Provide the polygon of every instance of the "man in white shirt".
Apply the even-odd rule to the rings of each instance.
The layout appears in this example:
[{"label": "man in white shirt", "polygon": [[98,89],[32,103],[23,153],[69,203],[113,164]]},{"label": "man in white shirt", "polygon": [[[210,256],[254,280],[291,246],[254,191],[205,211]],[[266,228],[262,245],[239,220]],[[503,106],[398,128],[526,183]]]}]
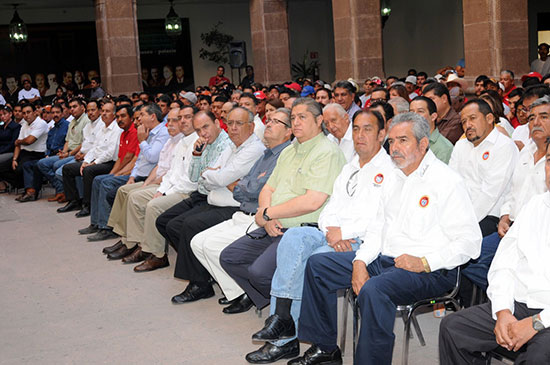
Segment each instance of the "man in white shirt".
[{"label": "man in white shirt", "polygon": [[353,126],[347,113],[341,105],[336,103],[331,103],[323,108],[323,120],[327,129],[330,133],[327,137],[338,145],[344,154],[347,162],[350,162],[355,155],[354,142],[353,144],[352,132]]},{"label": "man in white shirt", "polygon": [[288,364],[302,364],[341,363],[341,354],[337,344],[337,291],[352,286],[357,296],[361,320],[360,332],[355,360],[357,364],[391,364],[394,341],[393,331],[397,305],[403,305],[441,295],[452,289],[456,280],[456,267],[479,255],[482,238],[473,207],[461,177],[441,161],[428,149],[430,130],[428,120],[414,113],[403,113],[393,118],[389,128],[389,142],[392,159],[399,169],[396,174],[396,180],[383,203],[384,226],[366,227],[362,245],[357,252],[323,253],[311,256],[306,267],[299,328],[299,339],[313,344],[302,357],[289,361]]},{"label": "man in white shirt", "polygon": [[254,132],[262,141],[265,128],[265,126],[261,120],[257,112],[259,100],[253,94],[249,93],[243,93],[240,97],[238,102],[239,106],[248,109],[254,116]]},{"label": "man in white shirt", "polygon": [[[532,103],[528,118],[532,137],[529,144],[522,149],[513,173],[509,191],[506,195],[500,210],[500,220],[498,224],[498,231],[488,236],[483,239],[480,257],[470,263],[462,270],[462,274],[485,291],[488,285],[487,278],[488,271],[500,241],[507,233],[524,205],[534,196],[546,191],[544,172],[546,149],[546,140],[550,135],[550,96],[545,96]],[[469,299],[467,284],[460,296]],[[465,305],[470,304],[466,299]]]},{"label": "man in white shirt", "polygon": [[[548,240],[550,233],[550,191],[532,198],[523,208],[512,226],[500,243],[488,275],[489,282],[488,295],[490,302],[451,314],[443,319],[440,325],[439,344],[439,359],[441,364],[463,364],[486,363],[481,354],[503,347],[509,351],[520,352],[515,364],[550,364],[550,268],[548,264],[550,257],[550,250]],[[550,140],[548,139],[545,159],[546,187],[550,190]]]},{"label": "man in white shirt", "polygon": [[[212,285],[209,281],[211,276],[194,255],[190,246],[191,240],[196,234],[228,219],[237,211],[240,204],[233,199],[232,191],[237,182],[246,175],[257,160],[261,157],[265,147],[254,131],[254,114],[244,107],[236,107],[228,114],[226,123],[229,137],[232,143],[221,154],[214,164],[201,173],[198,183],[208,190],[207,199],[207,204],[194,204],[190,202],[192,196],[166,211],[157,220],[157,227],[162,235],[170,242],[177,246],[177,260],[174,275],[177,279],[190,280],[187,288],[180,294],[173,297],[171,302],[178,304],[214,296]],[[167,217],[171,218],[167,223],[160,225],[162,221],[166,222]]]},{"label": "man in white shirt", "polygon": [[[155,226],[156,218],[164,211],[187,197],[189,193],[196,190],[196,183],[191,182],[187,173],[191,158],[193,145],[198,137],[193,128],[192,120],[195,110],[192,106],[185,106],[181,109],[171,109],[167,116],[167,127],[171,137],[161,151],[158,164],[146,181],[123,186],[118,189],[114,204],[107,225],[111,227],[122,239],[113,246],[106,247],[103,252],[107,254],[114,252],[124,245],[127,249],[132,250],[131,254],[122,259],[122,263],[135,263],[146,260],[145,266],[148,270],[133,269],[137,272],[142,271],[149,271],[168,266],[168,259],[164,248],[165,242]],[[149,241],[153,247],[160,250],[149,250]],[[181,185],[175,186],[174,181]]]},{"label": "man in white shirt", "polygon": [[500,214],[500,209],[510,185],[512,175],[518,156],[518,149],[511,139],[498,131],[495,127],[495,117],[488,103],[480,99],[473,99],[465,104],[460,114],[462,126],[465,132],[466,139],[462,139],[457,142],[451,155],[449,166],[463,177],[484,237],[496,232]]},{"label": "man in white shirt", "polygon": [[[299,355],[299,345],[296,335],[301,303],[305,267],[308,257],[323,252],[347,252],[357,250],[363,239],[365,229],[383,225],[382,195],[388,192],[395,177],[395,168],[390,158],[382,146],[386,133],[384,129],[384,118],[377,112],[362,111],[355,114],[351,127],[356,154],[344,167],[334,183],[333,192],[328,203],[321,212],[317,227],[294,227],[285,232],[277,248],[277,266],[271,284],[271,299],[270,314],[263,329],[253,335],[253,340],[266,341],[264,346],[246,356],[247,361],[251,363],[269,363],[281,359]],[[330,104],[323,111],[323,118],[326,122],[325,112],[330,105],[335,105],[342,110],[344,119],[348,122],[348,115],[339,104]]]},{"label": "man in white shirt", "polygon": [[40,94],[38,90],[36,88],[32,88],[30,80],[24,78],[23,83],[23,89],[20,90],[18,94],[18,101],[25,99],[32,103],[40,99]]}]

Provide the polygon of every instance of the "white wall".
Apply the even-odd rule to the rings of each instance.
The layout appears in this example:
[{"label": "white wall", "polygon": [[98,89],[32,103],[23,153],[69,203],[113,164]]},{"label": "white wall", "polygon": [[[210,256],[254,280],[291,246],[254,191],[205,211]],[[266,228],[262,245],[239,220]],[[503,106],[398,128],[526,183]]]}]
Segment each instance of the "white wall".
[{"label": "white wall", "polygon": [[384,64],[386,76],[393,75],[404,78],[409,68],[414,68],[418,71],[425,71],[431,76],[439,69],[447,65],[455,66],[458,60],[464,57],[463,22],[462,0],[447,0],[443,1],[423,0],[390,0],[392,12],[383,30]]}]

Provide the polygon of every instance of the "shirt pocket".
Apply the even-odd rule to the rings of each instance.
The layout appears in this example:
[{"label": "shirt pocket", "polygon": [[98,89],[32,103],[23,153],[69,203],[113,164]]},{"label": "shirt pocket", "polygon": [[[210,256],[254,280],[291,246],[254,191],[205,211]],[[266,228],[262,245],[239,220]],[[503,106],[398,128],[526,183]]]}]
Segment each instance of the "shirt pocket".
[{"label": "shirt pocket", "polygon": [[404,219],[408,234],[413,241],[426,239],[431,233],[437,224],[436,215],[437,217],[436,195],[428,193],[414,194],[409,203],[412,207],[407,212],[407,214]]}]

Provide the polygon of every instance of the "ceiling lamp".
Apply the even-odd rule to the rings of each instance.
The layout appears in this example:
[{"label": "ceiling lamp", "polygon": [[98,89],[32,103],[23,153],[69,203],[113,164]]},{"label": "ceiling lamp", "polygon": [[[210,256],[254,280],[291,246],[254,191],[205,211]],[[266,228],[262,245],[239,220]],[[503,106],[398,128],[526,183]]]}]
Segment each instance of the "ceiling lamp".
[{"label": "ceiling lamp", "polygon": [[17,9],[17,5],[14,5],[14,14],[12,19],[9,25],[9,33],[10,41],[15,44],[19,44],[27,42],[28,37],[27,28],[25,24],[18,14]]},{"label": "ceiling lamp", "polygon": [[170,10],[165,19],[165,30],[168,36],[178,36],[181,34],[182,30],[182,25],[181,18],[178,16],[173,7],[173,2],[174,1],[170,0]]}]

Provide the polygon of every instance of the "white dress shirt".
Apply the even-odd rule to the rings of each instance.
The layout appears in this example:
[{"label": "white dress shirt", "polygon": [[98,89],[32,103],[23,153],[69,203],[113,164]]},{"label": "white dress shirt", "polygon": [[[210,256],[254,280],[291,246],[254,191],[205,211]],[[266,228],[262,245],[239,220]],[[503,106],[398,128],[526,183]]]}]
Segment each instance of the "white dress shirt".
[{"label": "white dress shirt", "polygon": [[523,125],[520,125],[515,128],[513,133],[512,134],[512,139],[515,141],[520,141],[525,145],[527,145],[531,139],[530,138],[530,132],[528,123]]},{"label": "white dress shirt", "polygon": [[263,140],[264,133],[265,129],[265,126],[258,114],[256,114],[254,118],[254,126],[255,124],[254,132],[259,139],[262,140]]},{"label": "white dress shirt", "polygon": [[170,195],[176,193],[185,194],[189,194],[197,189],[197,183],[191,182],[189,178],[189,166],[192,160],[192,155],[194,144],[198,137],[198,135],[194,132],[189,135],[182,138],[180,140],[174,149],[173,156],[170,166],[170,168],[164,176],[160,185],[157,191],[166,195]]},{"label": "white dress shirt", "polygon": [[510,185],[512,174],[517,162],[518,154],[518,149],[512,140],[494,128],[484,140],[476,147],[466,139],[458,140],[450,157],[449,166],[463,177],[479,222],[487,216],[499,217],[501,207]]},{"label": "white dress shirt", "polygon": [[111,161],[116,161],[118,158],[118,149],[120,137],[123,131],[117,124],[116,120],[113,120],[107,127],[103,121],[96,135],[93,148],[85,155],[84,162],[89,163],[94,162],[97,164],[105,163]]},{"label": "white dress shirt", "polygon": [[[82,143],[80,151],[83,155],[90,151],[93,147],[95,140],[97,134],[100,128],[101,128],[105,125],[100,117],[95,120],[96,121],[91,121],[85,125],[82,131],[83,137]],[[116,124],[116,121],[112,122]]]},{"label": "white dress shirt", "polygon": [[343,152],[347,162],[349,163],[353,158],[356,155],[355,152],[352,134],[353,127],[352,122],[350,122],[345,134],[339,142],[336,137],[331,134],[327,135],[327,138],[337,144]]},{"label": "white dress shirt", "polygon": [[32,152],[46,152],[47,149],[48,125],[46,122],[39,117],[35,117],[37,118],[29,125],[24,118],[20,123],[21,127],[18,139],[23,139],[31,135],[35,137],[36,141],[29,145],[21,145],[21,149]]},{"label": "white dress shirt", "polygon": [[462,178],[444,163],[437,159],[432,152],[428,151],[417,169],[406,177],[400,170],[396,170],[396,183],[389,187],[389,191],[383,205],[385,222],[381,233],[367,229],[364,242],[358,251],[355,259],[369,264],[380,254],[396,258],[404,253],[418,257],[425,257],[432,271],[443,269],[452,269],[478,257],[481,249],[482,236],[477,219]]},{"label": "white dress shirt", "polygon": [[165,143],[159,155],[159,158],[157,166],[156,175],[157,177],[161,177],[165,175],[169,169],[174,156],[174,148],[179,142],[183,136],[183,134],[179,133],[175,136],[171,136]]},{"label": "white dress shirt", "polygon": [[501,241],[491,265],[488,275],[488,285],[487,293],[492,305],[493,318],[496,319],[496,313],[501,310],[508,309],[514,314],[514,301],[525,303],[529,309],[543,309],[540,316],[545,327],[550,327],[550,267],[549,263],[550,253],[550,192],[534,196],[522,209],[513,225]]},{"label": "white dress shirt", "polygon": [[327,227],[340,227],[343,239],[350,239],[358,237],[363,240],[368,225],[372,231],[375,224],[380,230],[384,222],[383,216],[380,212],[381,208],[382,196],[389,186],[391,181],[396,179],[395,175],[396,171],[393,161],[382,147],[375,156],[361,168],[359,164],[359,156],[355,155],[351,161],[344,166],[335,181],[332,194],[327,204],[321,212],[318,222],[320,230],[326,234],[328,230]]},{"label": "white dress shirt", "polygon": [[534,196],[542,193],[547,190],[545,183],[545,164],[546,160],[544,156],[535,163],[534,159],[534,155],[537,150],[536,144],[532,141],[520,151],[517,163],[513,173],[509,191],[500,210],[500,217],[507,214],[510,215],[510,220],[514,221],[523,206]]},{"label": "white dress shirt", "polygon": [[213,165],[214,169],[208,169],[203,172],[200,178],[203,182],[203,186],[209,191],[207,200],[209,204],[219,206],[232,206],[239,207],[240,203],[233,199],[233,194],[226,186],[230,184],[246,175],[250,170],[254,164],[263,154],[265,147],[258,136],[254,133],[244,142],[238,148],[232,143],[222,153]]}]

